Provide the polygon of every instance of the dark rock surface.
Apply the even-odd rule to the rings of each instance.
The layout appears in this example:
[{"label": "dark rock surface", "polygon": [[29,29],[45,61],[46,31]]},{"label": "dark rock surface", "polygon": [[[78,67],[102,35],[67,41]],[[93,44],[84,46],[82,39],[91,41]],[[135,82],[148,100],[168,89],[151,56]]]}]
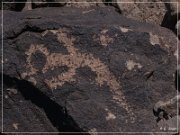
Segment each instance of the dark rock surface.
[{"label": "dark rock surface", "polygon": [[[178,20],[179,22],[179,17],[178,17],[180,12],[178,11],[177,7],[177,3],[165,3],[165,4],[167,11],[161,24],[161,26],[165,27],[170,29],[177,34],[180,34],[179,33],[179,25]],[[173,0],[168,1],[170,2],[174,2]],[[178,9],[180,5],[179,3],[178,3]],[[180,2],[179,0],[176,1],[176,2]],[[178,33],[177,32],[178,29]],[[180,35],[176,35],[178,36]]]},{"label": "dark rock surface", "polygon": [[99,132],[144,132],[161,131],[156,126],[156,119],[152,113],[153,106],[157,101],[173,97],[176,93],[174,85],[174,72],[176,68],[176,59],[175,54],[177,46],[176,43],[176,37],[171,31],[161,27],[132,20],[121,16],[111,8],[96,8],[86,9],[64,8],[41,8],[30,11],[18,12],[8,11],[4,11],[3,30],[3,54],[4,100],[4,131],[40,131],[53,132],[57,131],[66,132],[80,132],[84,131]]},{"label": "dark rock surface", "polygon": [[[178,19],[177,16],[179,13],[177,10],[177,3],[175,2],[180,2],[179,0],[127,0],[80,0],[82,1],[76,0],[1,0],[4,2],[3,5],[3,9],[6,10],[18,11],[29,10],[37,8],[48,7],[59,7],[59,8],[63,6],[70,7],[82,8],[99,7],[111,6],[115,7],[115,11],[116,11],[122,15],[132,19],[140,21],[158,25],[170,29],[177,34],[177,27],[179,27]],[[2,9],[1,5],[0,4],[0,9]]]},{"label": "dark rock surface", "polygon": [[[25,3],[18,3],[18,4],[15,2],[21,2],[17,0],[0,0],[2,1],[0,2],[4,2],[3,5],[3,9],[6,10],[19,11],[20,11],[24,8],[26,0],[22,0],[20,1]],[[2,3],[1,3],[0,8],[1,10],[2,8]]]},{"label": "dark rock surface", "polygon": [[[31,5],[32,9],[46,7],[60,7],[65,6],[69,7],[86,8],[98,6],[105,6],[102,0],[95,0],[97,1],[91,0],[80,0],[82,1],[76,0],[1,0],[5,3],[3,3],[3,8],[4,10],[21,11],[25,8],[26,11],[27,9],[26,10],[25,6],[27,2],[31,3],[28,5]],[[0,9],[2,9],[2,5],[0,5]]]}]

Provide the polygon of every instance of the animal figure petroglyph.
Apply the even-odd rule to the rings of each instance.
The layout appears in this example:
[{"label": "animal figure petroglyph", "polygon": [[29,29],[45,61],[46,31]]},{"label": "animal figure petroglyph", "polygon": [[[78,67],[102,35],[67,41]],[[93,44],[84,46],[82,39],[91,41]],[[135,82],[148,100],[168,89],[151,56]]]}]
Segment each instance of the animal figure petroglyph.
[{"label": "animal figure petroglyph", "polygon": [[64,44],[69,53],[68,55],[63,54],[59,53],[50,53],[46,47],[42,44],[31,44],[29,50],[24,53],[28,56],[27,59],[27,68],[25,69],[30,69],[30,71],[28,72],[23,73],[24,78],[25,77],[31,77],[37,73],[38,71],[31,63],[31,57],[36,51],[40,51],[42,53],[46,56],[46,63],[42,69],[42,73],[46,73],[48,69],[52,70],[56,67],[66,66],[69,67],[68,72],[62,73],[56,76],[53,76],[52,79],[45,79],[46,84],[53,90],[53,89],[57,89],[57,87],[61,87],[65,82],[70,82],[75,80],[74,77],[76,74],[76,69],[87,66],[91,68],[91,70],[95,72],[97,74],[96,81],[97,85],[101,86],[106,82],[109,87],[109,88],[113,94],[113,99],[115,102],[126,110],[131,119],[132,124],[133,123],[135,119],[135,114],[134,114],[123,93],[122,90],[120,83],[116,80],[116,77],[112,74],[107,66],[99,59],[94,57],[92,54],[80,53],[77,48],[74,47],[74,43],[75,39],[74,37],[69,37],[67,30],[63,29],[58,29],[60,30],[48,30],[43,33],[44,36],[47,32],[52,32],[57,38],[59,42]]}]

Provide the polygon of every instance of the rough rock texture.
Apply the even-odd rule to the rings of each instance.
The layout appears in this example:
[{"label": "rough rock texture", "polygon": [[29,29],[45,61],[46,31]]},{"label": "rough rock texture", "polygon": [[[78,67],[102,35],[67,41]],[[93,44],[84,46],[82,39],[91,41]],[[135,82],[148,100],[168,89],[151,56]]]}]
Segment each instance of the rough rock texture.
[{"label": "rough rock texture", "polygon": [[171,10],[171,13],[172,15],[179,14],[180,10],[180,5],[178,5],[180,4],[176,5],[178,4],[173,2],[178,2],[179,4],[180,1],[180,0],[168,0],[169,3],[170,1],[169,6]]},{"label": "rough rock texture", "polygon": [[[177,15],[179,15],[178,7],[180,10],[180,4],[176,3],[179,2],[180,2],[179,0],[113,0],[109,2],[109,5],[116,7],[117,11],[124,16],[131,18],[135,20],[146,22],[162,26],[170,29],[174,32],[179,35],[177,32],[177,27],[179,27],[178,19]],[[142,3],[143,2],[145,3]]]},{"label": "rough rock texture", "polygon": [[[2,0],[3,2],[7,2],[7,3],[3,3],[3,9],[6,10],[20,11],[24,8],[25,4],[26,3],[17,3],[19,4],[15,3],[8,3],[9,2],[16,2],[16,0]],[[0,9],[2,9],[2,4],[0,4]]]},{"label": "rough rock texture", "polygon": [[[162,2],[158,0],[142,0],[144,1],[138,0],[114,0],[115,3],[112,4],[117,7],[122,15],[127,16],[129,18],[131,18],[137,20],[151,23],[159,25],[161,25],[162,20],[163,22],[164,15],[165,15],[167,10],[166,9],[165,4]],[[137,3],[139,2],[153,2],[151,3]],[[155,3],[157,2],[161,2],[162,3]],[[120,3],[120,2],[124,2],[125,3]]]},{"label": "rough rock texture", "polygon": [[27,1],[32,2],[32,8],[47,7],[60,7],[65,5],[66,4],[66,0],[29,0]]},{"label": "rough rock texture", "polygon": [[[3,7],[4,10],[22,11],[25,8],[26,2],[29,2],[29,6],[30,5],[33,7],[31,8],[47,7],[59,7],[64,6],[67,2],[67,0],[4,0]],[[1,9],[2,8],[1,6],[3,5],[0,5]],[[10,2],[12,3],[7,3]]]},{"label": "rough rock texture", "polygon": [[[177,23],[177,14],[179,14],[177,10],[177,3],[171,3],[174,2],[179,2],[179,0],[142,0],[91,0],[80,0],[82,1],[75,0],[22,0],[8,0],[4,2],[22,2],[20,3],[4,3],[3,9],[6,10],[20,11],[25,10],[30,10],[35,8],[46,7],[60,7],[64,6],[69,7],[86,8],[93,7],[104,7],[105,5],[110,6],[108,5],[116,7],[116,11],[125,16],[136,20],[146,22],[163,26],[172,30],[176,33],[179,23]],[[28,4],[27,3],[27,2],[32,2]],[[145,3],[147,2],[152,2],[150,3]],[[51,2],[55,2],[56,3],[51,3]],[[1,4],[0,7],[1,9]]]},{"label": "rough rock texture", "polygon": [[[4,3],[3,5],[3,9],[5,10],[22,11],[25,6],[26,2],[29,2],[33,9],[35,8],[46,7],[58,7],[65,6],[70,7],[85,8],[97,6],[105,6],[102,1],[103,0],[80,0],[82,1],[76,0],[4,0],[4,2],[15,2],[13,3]],[[17,3],[17,2],[21,2],[22,3]],[[0,4],[0,8],[1,10],[1,6]]]},{"label": "rough rock texture", "polygon": [[[102,0],[80,0],[82,1],[76,0],[67,0],[67,2],[66,6],[69,7],[70,7],[85,8],[99,6],[106,6],[104,5]],[[80,3],[81,2],[83,3]]]},{"label": "rough rock texture", "polygon": [[157,101],[173,97],[176,93],[174,85],[174,72],[176,68],[176,59],[175,55],[176,49],[175,35],[170,31],[164,28],[149,24],[137,22],[119,15],[119,14],[110,8],[94,8],[86,9],[64,8],[42,8],[22,12],[4,11],[3,53],[4,99],[4,131],[45,131],[52,132],[56,131],[95,132],[116,132],[120,131],[127,132],[143,132],[161,131],[156,125],[156,119],[152,111],[154,105]]}]

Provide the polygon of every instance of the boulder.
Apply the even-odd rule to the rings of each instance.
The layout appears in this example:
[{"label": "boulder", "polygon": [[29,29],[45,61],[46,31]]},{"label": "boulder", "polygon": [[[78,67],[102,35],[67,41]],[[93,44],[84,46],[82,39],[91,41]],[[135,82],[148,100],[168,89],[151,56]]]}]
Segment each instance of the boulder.
[{"label": "boulder", "polygon": [[[145,1],[137,0],[113,0],[113,5],[118,9],[121,14],[129,18],[133,18],[131,19],[142,21],[159,25],[161,25],[162,22],[167,10],[165,5],[162,1],[156,0],[143,0]],[[145,3],[142,3],[143,2]],[[150,3],[151,2],[153,3]]]},{"label": "boulder", "polygon": [[63,8],[40,8],[29,11],[18,12],[8,11],[4,11],[3,26],[3,72],[0,73],[4,76],[3,102],[4,100],[3,109],[4,131],[9,132],[17,131],[38,132],[87,132],[91,133],[96,132],[153,132],[162,130],[156,128],[156,118],[153,113],[153,105],[160,100],[165,100],[175,96],[176,92],[174,84],[174,74],[176,67],[176,59],[175,52],[177,52],[176,36],[170,30],[151,24],[136,21],[119,15],[112,7],[100,8],[88,8],[82,9],[62,7]]}]

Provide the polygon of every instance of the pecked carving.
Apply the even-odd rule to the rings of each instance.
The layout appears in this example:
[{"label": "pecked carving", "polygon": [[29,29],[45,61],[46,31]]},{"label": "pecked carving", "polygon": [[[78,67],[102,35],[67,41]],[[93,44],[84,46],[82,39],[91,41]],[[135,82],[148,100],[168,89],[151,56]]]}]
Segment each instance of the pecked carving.
[{"label": "pecked carving", "polygon": [[85,67],[86,66],[90,67],[90,69],[96,73],[96,84],[100,86],[102,86],[105,82],[109,87],[109,88],[113,94],[113,100],[119,105],[124,108],[130,117],[131,118],[131,122],[134,122],[135,118],[135,116],[122,91],[122,86],[121,88],[120,82],[118,82],[115,76],[110,71],[107,65],[104,64],[99,58],[95,58],[92,54],[82,53],[79,52],[77,48],[74,47],[74,44],[75,38],[71,36],[69,36],[67,30],[63,29],[58,29],[60,30],[47,30],[44,34],[51,32],[55,34],[56,35],[59,42],[64,44],[69,53],[67,55],[59,53],[50,53],[46,47],[42,44],[31,44],[30,47],[25,53],[27,56],[27,68],[30,71],[23,73],[24,78],[25,77],[30,77],[38,73],[39,71],[32,65],[31,60],[31,56],[38,51],[39,52],[40,52],[46,56],[46,63],[40,72],[44,74],[50,69],[51,70],[52,70],[57,67],[67,66],[68,67],[68,71],[57,75],[58,76],[54,76],[50,79],[45,78],[45,80],[44,81],[51,90],[57,89],[57,87],[61,87],[65,82],[70,82],[75,81],[76,70],[81,67]]}]

